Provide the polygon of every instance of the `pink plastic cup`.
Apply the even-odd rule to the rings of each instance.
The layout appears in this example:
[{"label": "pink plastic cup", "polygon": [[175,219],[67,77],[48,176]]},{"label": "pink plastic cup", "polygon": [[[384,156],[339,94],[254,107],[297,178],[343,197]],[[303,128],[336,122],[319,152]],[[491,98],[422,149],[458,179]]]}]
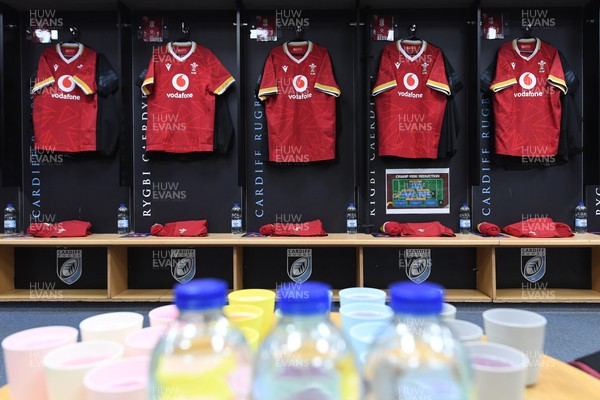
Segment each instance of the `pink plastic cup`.
[{"label": "pink plastic cup", "polygon": [[166,326],[156,326],[152,327],[148,327],[132,333],[125,338],[125,357],[144,356],[150,356],[159,339],[163,335],[167,328]]},{"label": "pink plastic cup", "polygon": [[12,400],[46,400],[48,396],[46,387],[43,383],[44,377],[43,358],[51,351],[67,345],[77,343],[78,329],[65,326],[48,326],[20,331],[5,338],[2,342],[2,346],[7,377]]},{"label": "pink plastic cup", "polygon": [[88,372],[84,378],[85,396],[85,400],[147,400],[148,373],[150,361],[150,357],[133,357],[112,361]]},{"label": "pink plastic cup", "polygon": [[171,304],[152,309],[149,313],[149,319],[151,327],[158,326],[167,326],[173,323],[177,318],[179,314],[179,311],[175,304]]},{"label": "pink plastic cup", "polygon": [[94,341],[92,340],[65,346],[48,353],[43,360],[47,390],[49,400],[82,400],[84,396],[83,379],[88,372],[113,360],[121,358],[124,352],[124,345],[118,342],[103,340]]}]

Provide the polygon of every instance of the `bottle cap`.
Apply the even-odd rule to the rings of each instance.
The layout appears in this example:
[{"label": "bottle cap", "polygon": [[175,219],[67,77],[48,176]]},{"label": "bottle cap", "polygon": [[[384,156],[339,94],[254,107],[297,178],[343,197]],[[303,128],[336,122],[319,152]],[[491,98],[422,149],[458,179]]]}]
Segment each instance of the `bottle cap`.
[{"label": "bottle cap", "polygon": [[389,290],[391,298],[391,307],[396,313],[418,315],[438,314],[442,311],[443,297],[443,288],[439,285],[427,282],[419,284],[411,282],[401,282],[390,285]]},{"label": "bottle cap", "polygon": [[330,286],[324,283],[318,282],[295,283],[293,282],[288,285],[277,290],[277,299],[281,313],[285,315],[306,315],[323,314],[330,310],[330,303],[329,294]]},{"label": "bottle cap", "polygon": [[7,207],[13,207],[13,203],[9,203],[8,202]]},{"label": "bottle cap", "polygon": [[581,201],[577,204],[580,206],[584,206],[584,202],[582,201]]},{"label": "bottle cap", "polygon": [[235,207],[239,207],[239,203],[234,203],[233,206]]},{"label": "bottle cap", "polygon": [[123,203],[122,203],[118,206],[121,207],[125,207],[127,206]]},{"label": "bottle cap", "polygon": [[188,310],[206,310],[224,307],[226,302],[227,290],[228,286],[226,282],[218,279],[206,278],[208,279],[196,279],[184,284],[177,284],[174,289],[175,297],[175,303],[178,309],[183,311]]},{"label": "bottle cap", "polygon": [[354,203],[349,203],[348,206],[351,207],[355,207]]},{"label": "bottle cap", "polygon": [[463,207],[468,206],[468,203],[467,202],[463,202],[462,205]]}]

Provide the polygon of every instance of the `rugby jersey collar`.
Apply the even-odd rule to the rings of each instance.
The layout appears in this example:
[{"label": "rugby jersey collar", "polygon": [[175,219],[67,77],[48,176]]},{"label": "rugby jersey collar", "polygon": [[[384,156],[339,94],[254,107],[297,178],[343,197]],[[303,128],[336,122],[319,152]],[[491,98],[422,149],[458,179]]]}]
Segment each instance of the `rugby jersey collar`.
[{"label": "rugby jersey collar", "polygon": [[[427,42],[423,40],[402,40],[402,39],[397,41],[397,48],[404,57],[411,62],[416,60],[423,54],[427,47]],[[420,43],[421,44],[421,48],[420,49],[414,56],[410,56],[404,49],[402,45],[404,43],[406,43],[416,45]]]},{"label": "rugby jersey collar", "polygon": [[[177,60],[180,62],[183,62],[193,54],[197,47],[196,43],[192,41],[188,42],[169,42],[167,45],[168,52]],[[173,49],[173,45],[178,46],[189,46],[190,48],[188,52],[182,56],[178,55]]]},{"label": "rugby jersey collar", "polygon": [[[61,59],[67,64],[69,64],[76,60],[79,56],[83,53],[84,47],[81,43],[58,43],[56,46],[56,50]],[[71,47],[78,47],[78,50],[76,54],[69,58],[65,57],[65,56],[62,51],[62,46]]]},{"label": "rugby jersey collar", "polygon": [[[310,41],[305,41],[303,42],[299,42],[291,43],[287,42],[283,44],[283,48],[286,55],[291,59],[298,64],[302,63],[309,55],[311,52],[313,48],[313,43]],[[302,58],[298,59],[291,54],[288,48],[288,46],[308,46],[306,53],[304,54]]]},{"label": "rugby jersey collar", "polygon": [[538,52],[541,46],[541,41],[537,38],[532,38],[530,39],[520,39],[523,42],[531,42],[535,41],[536,45],[534,50],[533,50],[529,56],[524,56],[521,52],[518,45],[519,41],[519,39],[515,39],[513,41],[513,48],[516,53],[522,58],[527,61],[531,60]]}]

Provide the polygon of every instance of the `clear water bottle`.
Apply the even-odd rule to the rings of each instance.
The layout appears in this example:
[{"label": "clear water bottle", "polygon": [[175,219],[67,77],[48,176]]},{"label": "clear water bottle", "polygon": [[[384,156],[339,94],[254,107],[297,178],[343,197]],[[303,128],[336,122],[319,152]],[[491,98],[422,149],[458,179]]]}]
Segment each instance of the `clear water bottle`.
[{"label": "clear water bottle", "polygon": [[239,234],[243,233],[242,226],[242,213],[241,208],[238,203],[234,203],[231,213],[231,230],[232,234]]},{"label": "clear water bottle", "polygon": [[175,285],[175,303],[179,311],[179,317],[166,331],[153,350],[151,360],[149,386],[149,400],[190,400],[201,399],[246,400],[250,398],[252,374],[251,350],[242,333],[229,322],[222,312],[222,307],[226,304],[227,288],[226,282],[216,279],[198,279],[185,284]]},{"label": "clear water bottle", "polygon": [[465,201],[460,208],[459,213],[459,232],[462,234],[469,234],[471,229],[471,216],[470,209],[467,203]]},{"label": "clear water bottle", "polygon": [[346,215],[347,233],[350,234],[356,234],[358,229],[357,216],[357,211],[355,206],[354,203],[349,203],[346,211]]},{"label": "clear water bottle", "polygon": [[122,235],[130,233],[129,224],[129,213],[128,209],[124,203],[120,204],[118,209],[117,224],[118,234]]},{"label": "clear water bottle", "polygon": [[579,202],[575,209],[575,233],[587,233],[587,208],[583,202]]},{"label": "clear water bottle", "polygon": [[259,347],[255,358],[252,400],[357,400],[361,398],[361,385],[353,354],[341,331],[328,320],[329,302],[328,285],[317,282],[307,282],[296,286],[278,290],[278,302],[280,315],[274,328]]},{"label": "clear water bottle", "polygon": [[12,203],[8,203],[4,211],[4,234],[9,235],[16,234],[17,230],[17,213]]},{"label": "clear water bottle", "polygon": [[440,322],[439,315],[442,309],[443,297],[441,286],[429,283],[400,282],[390,286],[391,306],[395,312],[393,324],[376,339],[367,355],[364,373],[367,387],[367,400],[401,400],[417,399],[440,400],[469,400],[473,398],[473,384],[470,363],[462,346],[452,335],[448,328]]}]

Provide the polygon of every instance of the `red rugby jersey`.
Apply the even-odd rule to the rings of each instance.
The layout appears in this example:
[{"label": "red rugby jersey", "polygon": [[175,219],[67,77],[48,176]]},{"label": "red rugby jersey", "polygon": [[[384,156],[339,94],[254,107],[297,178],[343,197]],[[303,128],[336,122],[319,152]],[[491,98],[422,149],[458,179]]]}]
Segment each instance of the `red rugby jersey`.
[{"label": "red rugby jersey", "polygon": [[513,156],[549,156],[557,154],[560,134],[561,112],[561,93],[567,94],[567,88],[559,54],[556,48],[536,38],[522,40],[516,40],[503,44],[498,51],[496,73],[490,88],[494,92],[493,99],[496,153]]},{"label": "red rugby jersey", "polygon": [[96,141],[96,123],[98,108],[96,88],[96,53],[92,50],[79,43],[64,43],[45,49],[42,53],[39,60],[36,78],[32,91],[33,95],[33,111],[34,141],[36,150],[71,152],[93,151],[97,150]]},{"label": "red rugby jersey", "polygon": [[208,49],[193,42],[169,43],[154,50],[141,91],[148,96],[148,114],[146,138],[146,151],[160,151],[176,153],[201,152],[213,151],[215,103],[215,95],[221,95],[235,80],[213,53]]},{"label": "red rugby jersey", "polygon": [[399,40],[397,42],[388,44],[382,52],[378,75],[372,93],[375,98],[375,102],[378,132],[378,150],[380,156],[394,156],[406,158],[427,158],[434,159],[438,157],[438,148],[447,98],[451,93],[445,70],[443,55],[439,49],[425,41]]},{"label": "red rugby jersey", "polygon": [[276,162],[306,162],[335,159],[336,125],[336,112],[335,99],[341,92],[335,80],[328,51],[323,47],[309,41],[296,43],[287,43],[272,49],[265,64],[258,95],[260,99],[266,102],[266,111],[268,130],[269,152],[269,160]]}]

